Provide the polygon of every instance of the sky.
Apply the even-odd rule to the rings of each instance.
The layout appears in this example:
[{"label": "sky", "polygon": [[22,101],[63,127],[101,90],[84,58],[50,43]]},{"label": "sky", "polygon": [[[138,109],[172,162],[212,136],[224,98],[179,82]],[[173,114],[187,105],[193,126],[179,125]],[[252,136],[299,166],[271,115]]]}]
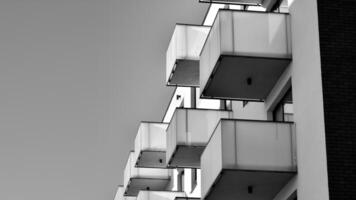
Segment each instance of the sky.
[{"label": "sky", "polygon": [[133,143],[140,120],[161,121],[174,89],[165,86],[165,54],[175,23],[194,23],[201,24],[209,4],[199,4],[197,0],[0,0],[0,200],[112,200],[116,191],[117,185],[122,184],[123,171],[129,150],[133,149]]}]

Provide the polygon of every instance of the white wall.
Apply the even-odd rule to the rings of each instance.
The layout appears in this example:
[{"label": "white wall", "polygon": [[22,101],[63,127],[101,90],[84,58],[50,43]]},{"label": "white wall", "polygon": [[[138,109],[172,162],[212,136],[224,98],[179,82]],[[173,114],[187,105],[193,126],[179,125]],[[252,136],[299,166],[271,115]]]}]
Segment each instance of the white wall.
[{"label": "white wall", "polygon": [[294,0],[291,4],[290,8],[292,35],[292,46],[293,55],[292,68],[292,79],[295,119],[297,134],[298,172],[298,199],[315,200],[326,200],[329,198],[328,191],[327,166],[326,157],[324,119],[321,74],[321,69],[319,45],[319,41],[317,7],[317,0]]}]

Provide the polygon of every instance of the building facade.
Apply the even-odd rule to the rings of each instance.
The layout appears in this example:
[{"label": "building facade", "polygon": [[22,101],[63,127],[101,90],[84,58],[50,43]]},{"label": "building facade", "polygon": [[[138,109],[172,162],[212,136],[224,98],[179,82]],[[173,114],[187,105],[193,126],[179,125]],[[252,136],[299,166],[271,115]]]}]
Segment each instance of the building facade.
[{"label": "building facade", "polygon": [[355,98],[356,90],[354,61],[355,57],[355,15],[356,3],[351,0],[330,1],[302,0],[200,0],[201,3],[210,3],[210,7],[201,25],[177,24],[173,32],[166,54],[166,76],[167,86],[177,87],[162,122],[141,122],[136,138],[134,151],[130,152],[124,175],[124,185],[119,187],[115,199],[166,200],[181,199],[228,200],[237,199],[260,200],[301,200],[353,199],[356,195],[355,148]]}]

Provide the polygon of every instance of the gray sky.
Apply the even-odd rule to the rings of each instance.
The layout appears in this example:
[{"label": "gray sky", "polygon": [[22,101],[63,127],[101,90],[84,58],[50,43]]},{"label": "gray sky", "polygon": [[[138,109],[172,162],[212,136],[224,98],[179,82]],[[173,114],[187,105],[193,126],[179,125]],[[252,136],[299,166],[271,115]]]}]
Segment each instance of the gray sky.
[{"label": "gray sky", "polygon": [[112,200],[117,185],[122,183],[123,170],[129,150],[133,148],[133,141],[140,120],[161,120],[173,89],[165,87],[164,79],[165,67],[165,53],[175,22],[188,23],[201,23],[208,5],[198,3],[198,0],[0,0],[0,200]]}]

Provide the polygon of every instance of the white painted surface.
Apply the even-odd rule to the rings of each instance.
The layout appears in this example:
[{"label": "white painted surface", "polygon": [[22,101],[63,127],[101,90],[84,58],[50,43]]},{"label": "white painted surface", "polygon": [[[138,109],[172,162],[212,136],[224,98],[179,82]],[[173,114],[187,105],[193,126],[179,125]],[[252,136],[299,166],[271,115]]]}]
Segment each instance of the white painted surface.
[{"label": "white painted surface", "polygon": [[184,189],[183,187],[185,194],[186,192],[187,197],[196,198],[200,198],[201,196],[201,170],[199,169],[197,169],[197,184],[194,190],[192,190],[192,170],[194,169],[189,168],[185,168],[184,171]]},{"label": "white painted surface", "polygon": [[204,199],[205,196],[208,192],[211,186],[214,182],[216,177],[218,176],[220,172],[223,167],[222,150],[222,144],[221,123],[219,123],[212,136],[201,157],[201,176],[202,174],[201,181],[202,179],[201,194]]},{"label": "white painted surface", "polygon": [[177,197],[186,197],[185,193],[184,192],[180,192],[162,191],[140,191],[137,197],[137,200],[173,200]]},{"label": "white painted surface", "polygon": [[295,136],[294,138],[293,123],[279,123],[248,121],[222,120],[218,126],[203,153],[201,159],[202,181],[202,196],[205,196],[222,169],[262,170],[281,171],[295,171],[297,166],[296,159],[296,150],[294,144]]},{"label": "white painted surface", "polygon": [[242,101],[232,101],[232,105],[233,117],[235,119],[243,119],[262,120],[267,120],[267,113],[265,109],[265,106],[263,102],[248,102],[244,107]]},{"label": "white painted surface", "polygon": [[[164,117],[163,120],[164,123],[169,123],[171,120],[175,111],[175,109],[179,107],[190,108],[192,107],[191,102],[192,104],[191,88],[187,87],[177,87],[169,105],[167,109]],[[206,99],[200,99],[200,89],[195,87],[196,91],[196,106],[197,108],[208,109],[220,109],[220,100]],[[177,97],[180,96],[180,98]]]},{"label": "white painted surface", "polygon": [[171,169],[155,168],[136,168],[135,165],[136,161],[134,158],[134,152],[130,152],[129,156],[124,172],[124,188],[126,189],[130,179],[133,178],[140,178],[138,177],[145,178],[169,178],[171,174]]},{"label": "white painted surface", "polygon": [[177,109],[167,129],[167,146],[166,159],[168,163],[177,145],[205,146],[218,123],[221,118],[230,118],[232,114],[230,111],[215,110],[193,109]]},{"label": "white painted surface", "polygon": [[251,56],[262,57],[285,58],[291,58],[290,36],[288,15],[284,14],[255,12],[248,12],[228,10],[219,10],[218,14],[211,29],[200,56],[200,87],[204,88],[220,55],[230,55]]},{"label": "white painted surface", "polygon": [[293,177],[283,188],[274,198],[273,200],[294,200],[292,199],[288,199],[296,190],[297,192],[297,182],[298,184],[297,177],[298,177],[297,175]]},{"label": "white painted surface", "polygon": [[265,101],[266,112],[268,112],[272,113],[276,106],[284,96],[286,92],[290,89],[291,85],[292,68],[291,65],[289,65],[282,74],[275,85],[270,92]]},{"label": "white painted surface", "polygon": [[132,197],[126,196],[128,197],[124,196],[124,194],[125,190],[123,186],[118,186],[118,188],[116,194],[114,198],[114,200],[136,200],[136,197]]},{"label": "white painted surface", "polygon": [[166,129],[168,125],[169,124],[159,123],[153,123],[141,122],[135,140],[135,144],[134,159],[137,161],[141,151],[166,151],[167,146],[166,143]]},{"label": "white painted surface", "polygon": [[191,107],[191,95],[190,88],[188,87],[177,87],[172,97],[169,105],[167,109],[164,117],[163,120],[164,123],[168,123],[170,122],[177,107]]},{"label": "white painted surface", "polygon": [[166,57],[166,81],[168,81],[173,68],[177,59],[199,60],[199,55],[208,34],[211,28],[206,26],[201,26],[187,25],[177,24],[175,28],[170,42],[167,50]]},{"label": "white painted surface", "polygon": [[329,199],[326,155],[325,136],[324,118],[321,71],[318,25],[317,0],[294,0],[290,5],[293,55],[293,60],[291,64],[292,70],[292,80],[294,107],[294,120],[296,124],[297,136],[298,166],[298,199],[317,200],[325,200]]}]

